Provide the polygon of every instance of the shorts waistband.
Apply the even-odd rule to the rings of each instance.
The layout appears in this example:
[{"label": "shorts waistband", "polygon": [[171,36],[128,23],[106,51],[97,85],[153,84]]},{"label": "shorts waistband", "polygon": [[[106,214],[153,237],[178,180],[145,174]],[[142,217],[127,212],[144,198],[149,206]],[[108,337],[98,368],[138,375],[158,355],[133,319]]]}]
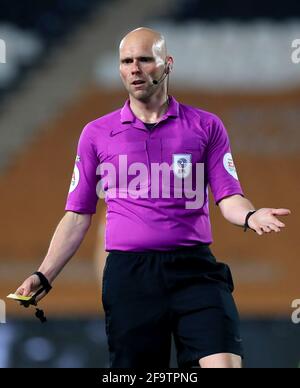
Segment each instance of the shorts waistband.
[{"label": "shorts waistband", "polygon": [[174,255],[178,254],[191,253],[196,253],[206,251],[210,251],[209,246],[211,244],[205,243],[200,243],[193,246],[180,247],[178,248],[165,251],[155,250],[143,251],[137,252],[133,251],[111,250],[107,252],[110,254],[114,254],[138,256],[160,255],[162,256],[166,255],[167,256],[171,254]]}]

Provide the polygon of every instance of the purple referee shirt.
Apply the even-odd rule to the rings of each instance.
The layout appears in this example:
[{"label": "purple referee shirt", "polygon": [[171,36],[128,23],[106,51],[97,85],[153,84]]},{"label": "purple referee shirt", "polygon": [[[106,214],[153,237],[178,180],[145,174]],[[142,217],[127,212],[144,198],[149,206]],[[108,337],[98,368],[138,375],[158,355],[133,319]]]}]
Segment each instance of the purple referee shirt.
[{"label": "purple referee shirt", "polygon": [[[178,103],[173,97],[169,97],[169,107],[165,114],[150,131],[131,111],[128,100],[123,108],[88,123],[80,136],[74,170],[66,206],[66,211],[95,214],[100,181],[107,205],[105,247],[107,251],[114,250],[131,251],[135,252],[157,250],[164,251],[204,243],[212,243],[212,238],[208,202],[208,185],[210,185],[216,204],[225,197],[237,194],[243,195],[232,158],[227,132],[221,120],[215,115],[199,109]],[[163,181],[162,175],[152,173],[152,166],[158,166],[163,163],[169,167],[170,178]],[[186,205],[197,201],[190,196],[198,183],[198,192],[203,192],[199,207]],[[188,178],[191,183],[190,189],[183,191]],[[202,167],[202,175],[197,175],[196,164]]]}]

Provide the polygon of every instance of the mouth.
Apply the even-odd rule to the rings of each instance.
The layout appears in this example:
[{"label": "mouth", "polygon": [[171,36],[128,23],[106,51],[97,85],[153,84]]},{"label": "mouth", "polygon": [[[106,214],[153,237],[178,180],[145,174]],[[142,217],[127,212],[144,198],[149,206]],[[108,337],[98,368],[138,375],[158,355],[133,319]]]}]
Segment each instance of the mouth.
[{"label": "mouth", "polygon": [[132,82],[132,85],[137,86],[139,86],[145,84],[145,81],[141,80],[136,80]]}]

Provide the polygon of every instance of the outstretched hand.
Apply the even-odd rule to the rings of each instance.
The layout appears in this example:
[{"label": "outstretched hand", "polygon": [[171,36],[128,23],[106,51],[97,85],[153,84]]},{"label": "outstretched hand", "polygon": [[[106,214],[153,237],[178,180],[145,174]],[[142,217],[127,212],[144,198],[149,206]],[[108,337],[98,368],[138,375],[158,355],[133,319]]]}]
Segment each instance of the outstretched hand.
[{"label": "outstretched hand", "polygon": [[253,214],[249,217],[248,224],[250,228],[254,230],[257,234],[261,235],[264,233],[269,233],[273,231],[276,232],[280,232],[281,228],[285,228],[285,224],[278,219],[277,216],[286,216],[292,213],[290,210],[281,208],[280,209],[268,208],[260,208]]}]

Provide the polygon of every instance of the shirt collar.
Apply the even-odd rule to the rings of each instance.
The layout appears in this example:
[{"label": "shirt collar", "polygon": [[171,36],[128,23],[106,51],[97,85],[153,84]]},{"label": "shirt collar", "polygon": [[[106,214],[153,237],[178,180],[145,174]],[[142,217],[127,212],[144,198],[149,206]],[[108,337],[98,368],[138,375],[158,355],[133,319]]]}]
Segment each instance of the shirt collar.
[{"label": "shirt collar", "polygon": [[177,100],[174,97],[170,96],[169,97],[169,104],[168,109],[164,116],[169,117],[174,117],[174,118],[179,116],[179,104]]},{"label": "shirt collar", "polygon": [[[115,135],[131,129],[133,127],[146,132],[150,131],[145,127],[144,123],[135,116],[131,109],[129,99],[125,103],[125,104],[121,110],[121,120],[122,125],[118,128],[112,129],[110,136],[114,136]],[[169,104],[167,112],[163,115],[160,121],[166,120],[169,116],[175,118],[179,116],[179,104],[173,96],[169,96]]]},{"label": "shirt collar", "polygon": [[130,103],[129,99],[127,100],[126,100],[125,104],[121,110],[121,124],[130,123],[134,122],[136,118],[133,113],[130,107]]},{"label": "shirt collar", "polygon": [[[134,123],[136,124],[141,121],[135,116],[130,107],[130,103],[129,98],[121,110],[121,123],[123,124],[130,123]],[[170,96],[169,97],[169,104],[167,112],[165,113],[161,119],[162,120],[168,117],[178,117],[179,113],[179,104],[174,97]]]}]

